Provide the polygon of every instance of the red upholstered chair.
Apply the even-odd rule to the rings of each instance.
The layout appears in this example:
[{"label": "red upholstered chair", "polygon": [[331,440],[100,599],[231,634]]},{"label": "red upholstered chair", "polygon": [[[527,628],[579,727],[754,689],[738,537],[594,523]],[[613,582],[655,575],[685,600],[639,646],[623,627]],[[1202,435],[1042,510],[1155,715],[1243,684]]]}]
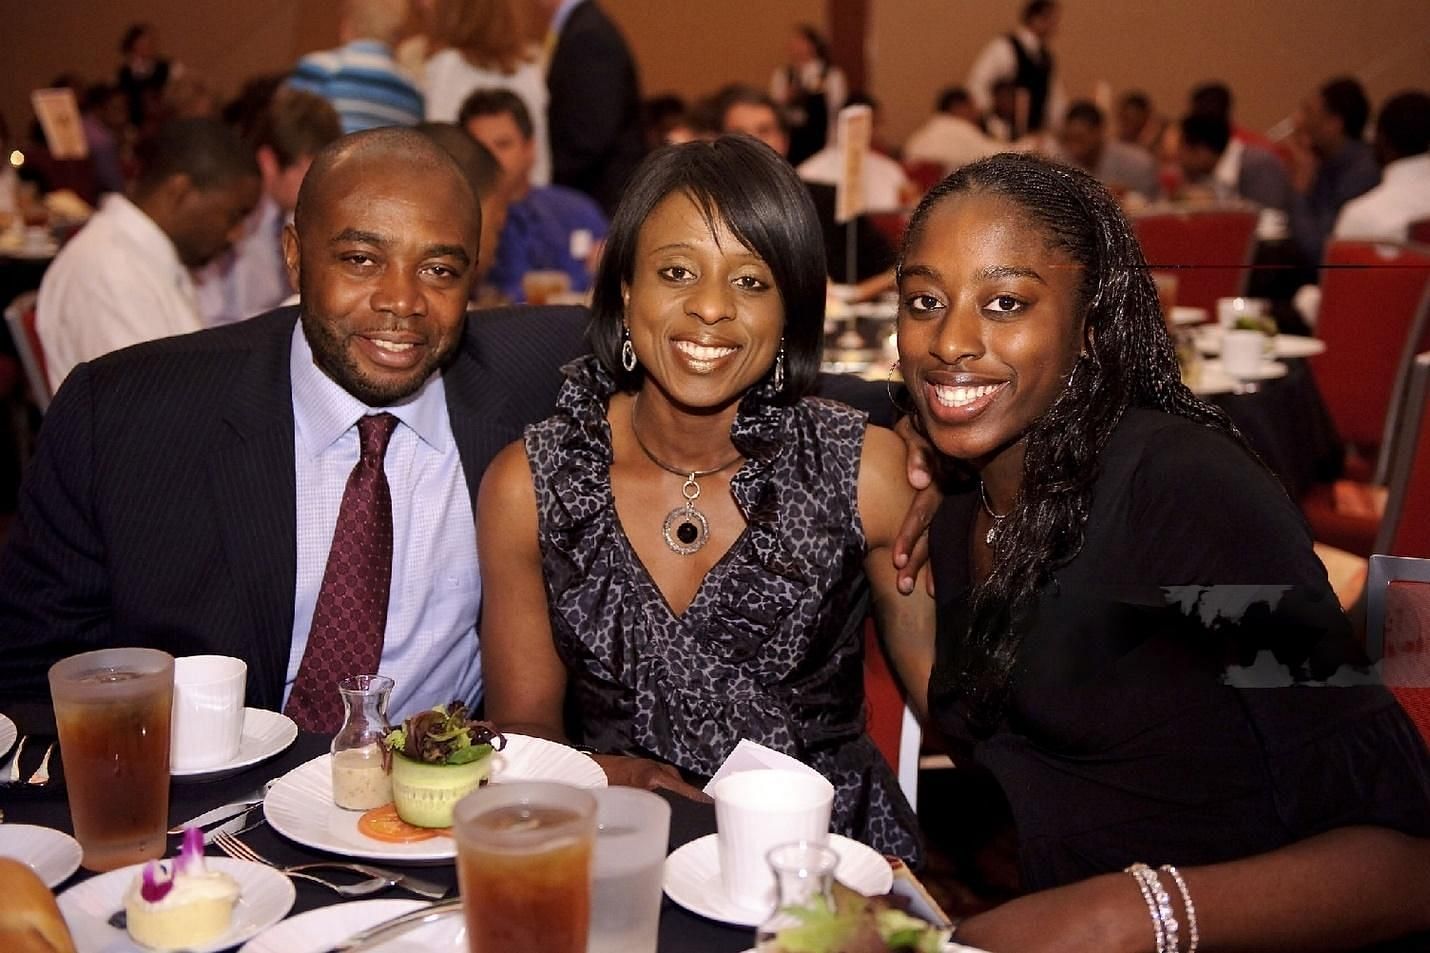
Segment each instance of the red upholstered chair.
[{"label": "red upholstered chair", "polygon": [[865,671],[864,678],[867,708],[867,731],[881,753],[895,771],[901,788],[910,804],[916,806],[920,749],[922,733],[916,718],[906,705],[899,687],[885,659],[873,622],[868,620],[865,627]]},{"label": "red upholstered chair", "polygon": [[906,161],[903,165],[904,171],[911,181],[919,188],[920,194],[925,193],[945,177],[945,170],[940,163],[923,160],[917,161]]},{"label": "red upholstered chair", "polygon": [[1430,351],[1414,358],[1405,401],[1394,443],[1393,464],[1389,480],[1387,500],[1374,552],[1396,556],[1430,559]]},{"label": "red upholstered chair", "polygon": [[1154,211],[1134,216],[1133,225],[1149,265],[1155,269],[1173,271],[1178,279],[1177,304],[1207,309],[1214,317],[1217,298],[1242,295],[1250,272],[1258,212],[1240,206],[1231,208],[1216,207],[1194,210]]},{"label": "red upholstered chair", "polygon": [[1408,228],[1408,239],[1410,242],[1424,245],[1430,245],[1430,218],[1415,221],[1411,223]]},{"label": "red upholstered chair", "polygon": [[[1359,474],[1375,487],[1386,484],[1393,461],[1394,438],[1405,401],[1413,355],[1430,346],[1430,248],[1334,240],[1328,246],[1321,279],[1322,300],[1315,334],[1327,344],[1327,352],[1309,360],[1312,374],[1340,435],[1357,455],[1376,461],[1369,473]],[[1335,489],[1318,485],[1300,501],[1317,540],[1363,556],[1371,555],[1380,522],[1375,515],[1348,509],[1337,502]]]},{"label": "red upholstered chair", "polygon": [[1370,561],[1367,608],[1367,648],[1369,656],[1380,663],[1381,677],[1415,724],[1424,739],[1430,745],[1430,560],[1375,555]]},{"label": "red upholstered chair", "polygon": [[32,400],[42,413],[46,410],[51,398],[42,346],[36,328],[36,292],[26,292],[16,297],[5,310],[5,318],[28,381]]}]

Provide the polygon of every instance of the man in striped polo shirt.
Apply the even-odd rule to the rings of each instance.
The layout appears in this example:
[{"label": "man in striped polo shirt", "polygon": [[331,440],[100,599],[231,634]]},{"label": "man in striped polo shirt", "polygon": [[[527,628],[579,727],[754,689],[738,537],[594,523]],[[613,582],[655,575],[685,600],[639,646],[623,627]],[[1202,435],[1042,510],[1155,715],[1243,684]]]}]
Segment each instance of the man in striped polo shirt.
[{"label": "man in striped polo shirt", "polygon": [[339,114],[344,134],[384,126],[417,124],[423,117],[423,96],[394,59],[393,47],[407,17],[408,0],[346,0],[339,33],[345,44],[335,49],[311,53],[301,58],[288,82],[291,87],[318,94],[328,100]]}]

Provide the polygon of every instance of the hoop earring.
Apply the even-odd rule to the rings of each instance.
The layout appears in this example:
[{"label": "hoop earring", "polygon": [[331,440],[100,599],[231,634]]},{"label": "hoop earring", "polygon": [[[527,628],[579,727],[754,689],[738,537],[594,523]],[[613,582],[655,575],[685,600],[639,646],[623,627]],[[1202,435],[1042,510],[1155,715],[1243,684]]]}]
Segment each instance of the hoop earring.
[{"label": "hoop earring", "polygon": [[621,347],[621,363],[623,368],[629,373],[633,373],[637,369],[638,363],[636,355],[629,335],[628,328],[623,327],[623,339]]},{"label": "hoop earring", "polygon": [[[890,366],[886,378],[886,392],[891,404],[900,416],[911,416],[918,422],[918,416],[916,408],[908,401],[901,403],[898,397],[898,393],[894,387],[892,378],[895,372],[900,367],[900,362],[896,360]],[[908,391],[905,387],[902,391],[906,396]]]},{"label": "hoop earring", "polygon": [[782,338],[775,360],[772,382],[774,390],[777,393],[783,390],[785,381],[785,352]]}]

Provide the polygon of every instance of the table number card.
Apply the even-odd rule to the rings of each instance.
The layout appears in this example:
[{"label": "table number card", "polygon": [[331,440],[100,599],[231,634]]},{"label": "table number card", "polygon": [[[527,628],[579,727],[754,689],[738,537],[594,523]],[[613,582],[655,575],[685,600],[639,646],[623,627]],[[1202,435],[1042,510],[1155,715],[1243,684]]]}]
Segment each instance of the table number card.
[{"label": "table number card", "polygon": [[56,159],[82,159],[88,157],[88,148],[74,91],[67,88],[35,89],[31,95],[33,109],[39,121],[52,157]]}]

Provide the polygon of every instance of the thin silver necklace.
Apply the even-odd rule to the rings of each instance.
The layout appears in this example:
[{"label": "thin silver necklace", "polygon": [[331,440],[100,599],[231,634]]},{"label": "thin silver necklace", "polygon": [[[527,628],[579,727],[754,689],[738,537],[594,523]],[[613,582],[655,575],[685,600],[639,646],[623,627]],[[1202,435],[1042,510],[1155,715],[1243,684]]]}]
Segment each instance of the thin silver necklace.
[{"label": "thin silver necklace", "polygon": [[638,446],[651,461],[666,471],[685,478],[682,491],[685,502],[670,511],[664,519],[662,533],[668,548],[680,555],[691,555],[703,548],[709,537],[709,521],[703,512],[694,505],[702,492],[696,479],[723,471],[741,460],[743,456],[738,453],[728,461],[709,469],[692,469],[676,467],[657,457],[643,441],[636,426],[636,414],[639,397],[638,392],[632,401],[630,416],[631,429]]},{"label": "thin silver necklace", "polygon": [[980,479],[980,496],[984,509],[993,521],[985,536],[986,545],[993,546],[997,532],[1002,521],[1008,517],[1012,511],[1000,515],[993,510],[988,499],[984,482]]}]

